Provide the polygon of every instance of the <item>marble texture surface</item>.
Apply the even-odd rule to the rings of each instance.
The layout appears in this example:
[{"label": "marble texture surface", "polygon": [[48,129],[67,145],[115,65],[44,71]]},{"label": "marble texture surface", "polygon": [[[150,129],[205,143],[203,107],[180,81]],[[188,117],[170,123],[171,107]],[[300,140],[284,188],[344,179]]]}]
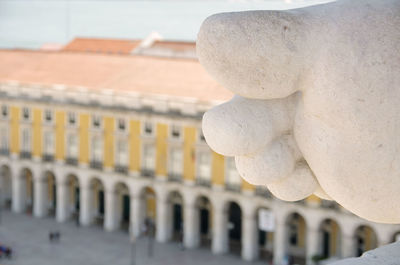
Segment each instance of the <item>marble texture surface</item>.
[{"label": "marble texture surface", "polygon": [[197,51],[200,62],[217,81],[237,95],[232,100],[211,110],[204,115],[203,124],[204,135],[211,148],[222,155],[235,156],[238,172],[250,183],[267,186],[277,197],[289,201],[300,200],[312,194],[336,201],[351,212],[368,220],[384,223],[400,223],[400,36],[400,0],[343,0],[338,2],[287,11],[254,11],[216,14],[205,20],[198,35]]}]

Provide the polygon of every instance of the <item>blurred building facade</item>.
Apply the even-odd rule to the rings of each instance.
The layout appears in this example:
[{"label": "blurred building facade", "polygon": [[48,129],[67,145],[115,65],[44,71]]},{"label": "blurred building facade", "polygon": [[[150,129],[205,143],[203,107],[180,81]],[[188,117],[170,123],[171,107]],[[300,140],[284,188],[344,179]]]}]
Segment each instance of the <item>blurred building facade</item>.
[{"label": "blurred building facade", "polygon": [[[246,261],[259,259],[270,260],[277,264],[289,257],[292,264],[312,264],[313,259],[357,256],[367,250],[395,241],[400,236],[400,226],[371,223],[354,216],[335,203],[312,196],[301,202],[287,203],[273,198],[266,188],[253,186],[241,179],[235,168],[234,159],[216,154],[208,148],[201,131],[201,116],[208,109],[233,95],[216,84],[188,54],[194,53],[194,44],[171,42],[163,43],[157,39],[156,46],[127,43],[141,52],[132,52],[123,42],[124,52],[119,53],[115,43],[106,42],[118,52],[108,53],[97,47],[94,53],[83,53],[75,43],[66,50],[56,52],[0,51],[0,57],[4,67],[0,71],[0,135],[1,201],[4,207],[9,207],[16,213],[32,213],[35,217],[54,216],[60,223],[77,218],[82,226],[101,225],[108,231],[123,229],[136,236],[142,233],[145,220],[151,220],[155,226],[155,239],[161,243],[173,240],[182,241],[186,248],[208,247],[214,254],[237,253]],[[272,219],[269,231],[261,231],[259,214],[266,211]]]}]

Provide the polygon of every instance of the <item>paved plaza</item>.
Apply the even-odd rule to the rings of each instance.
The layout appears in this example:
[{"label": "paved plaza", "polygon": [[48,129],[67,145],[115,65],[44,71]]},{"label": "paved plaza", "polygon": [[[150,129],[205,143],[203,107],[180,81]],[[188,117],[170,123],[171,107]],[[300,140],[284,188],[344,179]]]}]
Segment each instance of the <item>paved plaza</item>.
[{"label": "paved plaza", "polygon": [[[12,260],[0,259],[0,265],[130,265],[131,249],[127,232],[120,231],[116,232],[106,232],[100,227],[78,227],[72,222],[61,225],[51,218],[39,219],[25,215],[21,215],[3,211],[1,215],[0,234],[0,243],[11,246],[14,252],[14,256]],[[214,256],[208,249],[182,250],[178,243],[154,244],[154,257],[149,258],[147,252],[148,240],[144,238],[137,242],[136,265],[178,265],[182,264],[199,265],[250,264],[241,260],[239,256],[230,255]],[[48,236],[50,230],[59,230],[61,234],[61,242],[50,244]],[[259,262],[254,264],[268,264]]]}]

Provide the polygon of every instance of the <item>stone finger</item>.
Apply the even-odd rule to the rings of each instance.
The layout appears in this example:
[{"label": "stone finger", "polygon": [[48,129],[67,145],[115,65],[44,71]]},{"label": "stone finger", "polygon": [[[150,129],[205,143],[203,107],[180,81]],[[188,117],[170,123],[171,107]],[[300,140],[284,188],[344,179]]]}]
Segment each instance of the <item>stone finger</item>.
[{"label": "stone finger", "polygon": [[246,156],[236,156],[235,160],[237,169],[240,175],[248,182],[254,185],[267,185],[285,178],[295,170],[296,161],[302,156],[296,146],[292,136],[288,135],[274,141],[263,149],[262,151],[254,155]]},{"label": "stone finger", "polygon": [[315,177],[310,169],[304,161],[297,163],[294,171],[286,178],[276,182],[267,185],[268,189],[270,190],[273,195],[282,200],[289,201],[296,201],[304,199],[313,194],[318,187],[318,183]]},{"label": "stone finger", "polygon": [[216,152],[226,156],[248,155],[256,153],[260,151],[274,139],[285,132],[289,131],[293,123],[293,104],[295,103],[294,96],[286,99],[268,100],[259,100],[247,99],[236,95],[233,99],[208,111],[204,114],[202,127],[204,135],[209,146]]}]

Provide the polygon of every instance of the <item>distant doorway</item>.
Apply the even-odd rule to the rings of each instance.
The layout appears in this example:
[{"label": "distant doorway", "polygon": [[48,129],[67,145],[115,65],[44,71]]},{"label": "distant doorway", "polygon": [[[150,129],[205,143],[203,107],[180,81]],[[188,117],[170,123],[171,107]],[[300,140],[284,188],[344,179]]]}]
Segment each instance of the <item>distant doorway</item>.
[{"label": "distant doorway", "polygon": [[200,222],[199,226],[200,232],[200,246],[210,248],[211,246],[212,237],[211,230],[211,217],[212,207],[210,202],[208,198],[204,196],[202,196],[197,199],[196,204],[197,208],[199,212],[199,218]]},{"label": "distant doorway", "polygon": [[241,216],[242,215],[240,207],[237,203],[233,202],[230,202],[228,206],[228,224],[229,234],[228,232],[229,238],[229,251],[234,254],[239,255],[241,255],[241,248],[242,230],[241,232],[242,227],[242,223]]}]

